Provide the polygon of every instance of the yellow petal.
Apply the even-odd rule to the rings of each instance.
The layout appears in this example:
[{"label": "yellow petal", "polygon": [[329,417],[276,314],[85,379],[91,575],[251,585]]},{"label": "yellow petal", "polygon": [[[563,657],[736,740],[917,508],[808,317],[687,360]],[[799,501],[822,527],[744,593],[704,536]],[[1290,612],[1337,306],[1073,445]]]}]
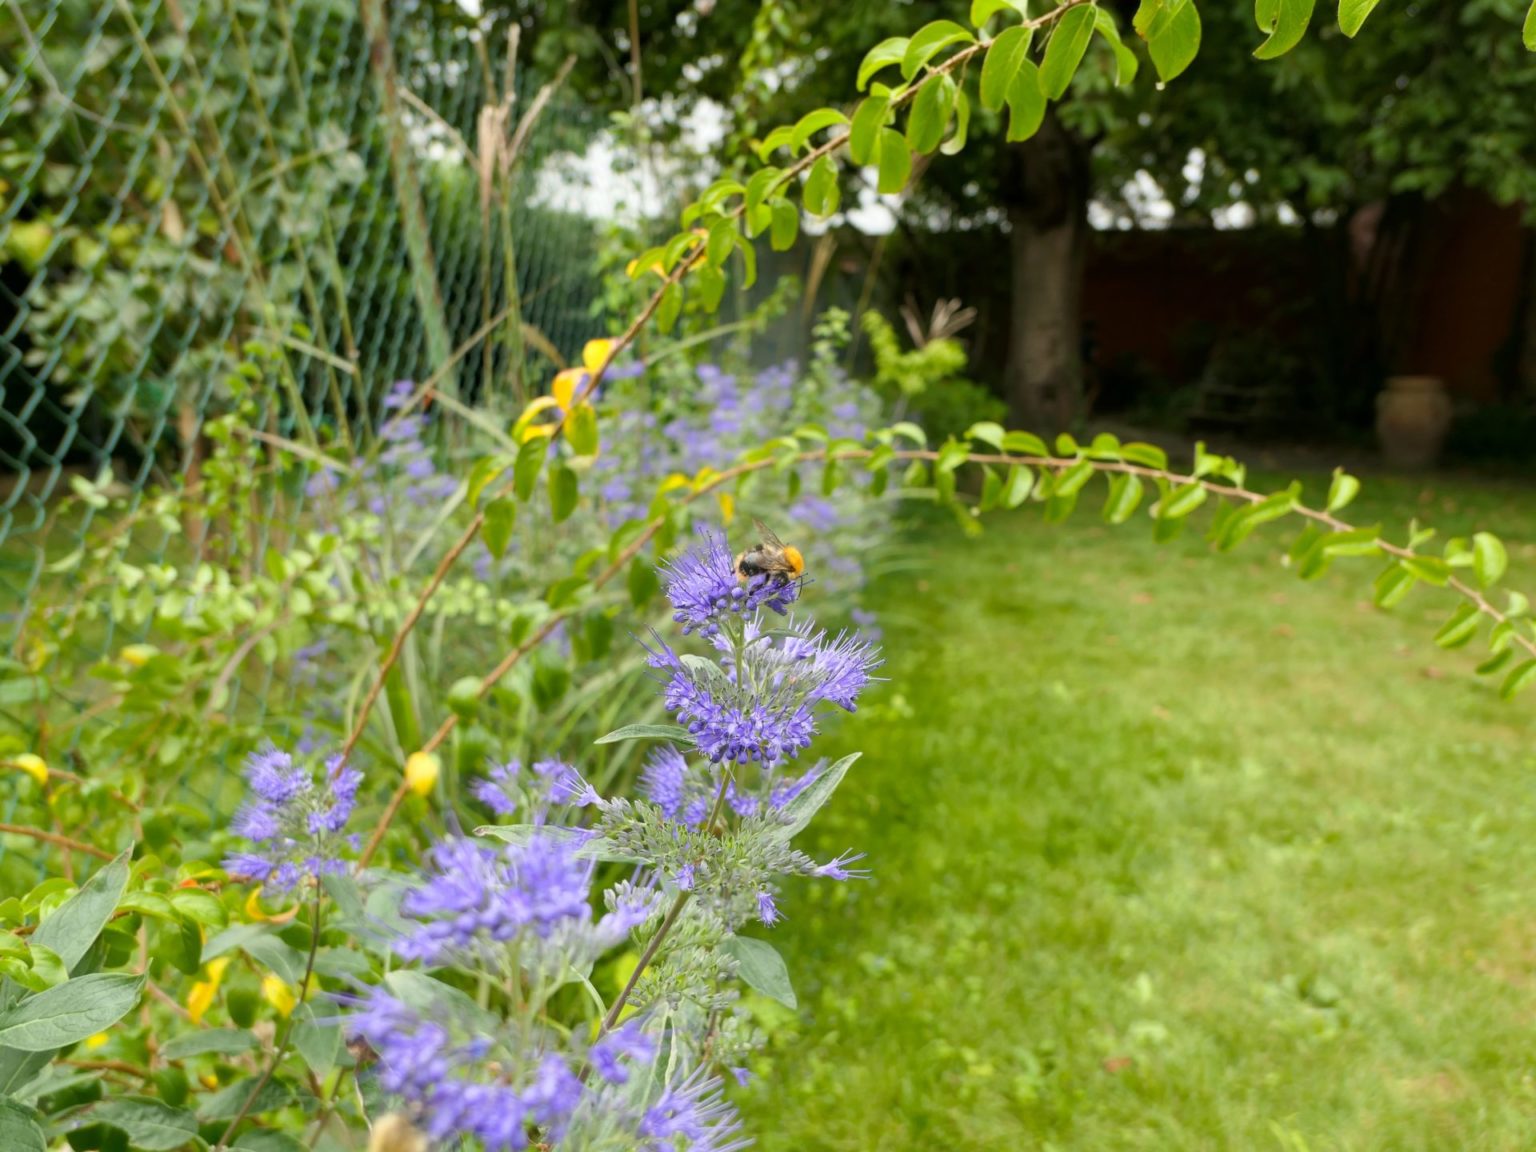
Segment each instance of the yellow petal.
[{"label": "yellow petal", "polygon": [[91,1035],[84,1040],[84,1047],[89,1050],[95,1050],[105,1046],[108,1042],[109,1038],[106,1033],[102,1032]]},{"label": "yellow petal", "polygon": [[417,751],[408,757],[405,767],[405,779],[410,790],[418,796],[427,796],[433,789],[439,777],[441,765],[439,758],[434,754]]},{"label": "yellow petal", "polygon": [[208,978],[194,984],[188,996],[187,1007],[189,1015],[194,1023],[200,1023],[204,1015],[215,999],[225,971],[229,963],[229,957],[223,956],[210,961],[206,966]]},{"label": "yellow petal", "polygon": [[296,994],[281,978],[273,974],[268,974],[263,978],[261,988],[263,997],[285,1018],[291,1014],[297,1002]]},{"label": "yellow petal", "polygon": [[580,369],[566,369],[556,374],[551,387],[551,394],[556,404],[564,411],[568,412],[572,409],[576,393],[588,378],[588,373]]},{"label": "yellow petal", "polygon": [[33,753],[24,753],[15,757],[12,762],[15,767],[32,777],[40,786],[47,783],[49,771],[47,763],[40,757]]},{"label": "yellow petal", "polygon": [[582,355],[583,364],[589,373],[596,374],[604,367],[612,355],[612,351],[615,341],[604,338],[587,341],[584,346]]},{"label": "yellow petal", "polygon": [[731,524],[735,515],[735,500],[733,494],[726,492],[719,492],[717,496],[722,516],[723,524],[727,526]]}]

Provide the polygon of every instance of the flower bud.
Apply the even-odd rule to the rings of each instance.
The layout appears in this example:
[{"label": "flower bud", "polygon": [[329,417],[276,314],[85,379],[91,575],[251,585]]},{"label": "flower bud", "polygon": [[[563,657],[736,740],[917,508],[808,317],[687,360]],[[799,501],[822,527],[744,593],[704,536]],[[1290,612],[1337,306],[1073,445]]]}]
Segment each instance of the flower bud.
[{"label": "flower bud", "polygon": [[408,756],[405,767],[405,778],[408,788],[416,795],[425,797],[432,791],[439,777],[441,765],[440,760],[435,754],[419,751]]}]

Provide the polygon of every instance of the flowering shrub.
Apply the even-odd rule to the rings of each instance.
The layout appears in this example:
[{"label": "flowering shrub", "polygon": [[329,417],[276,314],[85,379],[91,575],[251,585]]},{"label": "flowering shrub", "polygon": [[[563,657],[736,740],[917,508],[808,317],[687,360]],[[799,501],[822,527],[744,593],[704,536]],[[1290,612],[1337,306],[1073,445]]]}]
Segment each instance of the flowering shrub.
[{"label": "flowering shrub", "polygon": [[[1028,138],[1067,88],[1092,38],[1104,38],[1127,77],[1136,64],[1108,10],[1072,0],[1036,17],[1023,5],[977,3],[978,35],[949,21],[873,49],[859,84],[900,63],[901,85],[874,84],[851,120],[830,108],[768,134],[760,153],[789,152],[786,166],[716,183],[684,211],[680,236],[634,260],[634,274],[662,279],[635,324],[526,407],[453,489],[463,524],[363,500],[327,534],[290,522],[283,484],[313,445],[279,446],[265,482],[254,437],[209,466],[229,532],[212,563],[144,570],[121,542],[93,541],[54,573],[110,583],[109,623],[154,621],[186,644],[180,654],[129,644],[108,667],[113,736],[145,765],[217,767],[204,731],[231,722],[233,671],[253,650],[281,663],[351,627],[367,649],[364,673],[348,679],[340,750],[317,766],[300,750],[263,749],[248,761],[249,798],[227,832],[198,837],[216,817],[143,772],[92,773],[89,756],[65,769],[49,763],[49,686],[28,663],[6,681],[10,701],[38,706],[37,743],[11,761],[29,823],[5,823],[2,834],[59,849],[65,872],[0,905],[0,1149],[41,1152],[65,1138],[76,1148],[298,1148],[368,1127],[394,1152],[433,1139],[485,1148],[730,1149],[744,1141],[723,1089],[759,1040],[744,987],[793,1007],[794,991],[777,951],[742,930],[777,924],[782,877],[858,878],[857,854],[819,863],[793,846],[856,759],[797,767],[829,713],[853,710],[881,661],[869,638],[794,618],[806,587],[771,573],[742,584],[719,539],[656,570],[712,499],[725,520],[778,476],[793,503],[807,487],[880,501],[894,475],[971,523],[987,512],[1039,503],[1047,520],[1067,518],[1097,478],[1105,480],[1104,518],[1118,525],[1145,507],[1159,540],[1174,537],[1205,506],[1213,546],[1234,549],[1263,524],[1303,520],[1289,557],[1299,576],[1317,578],[1336,560],[1379,559],[1376,601],[1387,608],[1423,584],[1459,598],[1435,641],[1451,648],[1484,638],[1505,697],[1536,683],[1536,632],[1525,596],[1496,590],[1508,566],[1504,544],[1486,531],[1430,549],[1433,533],[1413,523],[1402,540],[1339,519],[1360,485],[1340,470],[1321,508],[1302,503],[1300,485],[1259,493],[1237,461],[1198,449],[1184,471],[1151,445],[1041,438],[982,419],[936,445],[907,421],[879,430],[821,353],[792,391],[786,375],[697,374],[707,402],[669,406],[617,388],[594,405],[611,364],[653,315],[665,332],[682,313],[684,277],[718,304],[730,259],[755,276],[754,236],[791,243],[801,220],[791,190],[819,217],[837,211],[836,151],[876,168],[886,194],[906,186],[914,154],[964,146],[972,73],[986,111],[1008,110],[1010,138]],[[653,633],[642,649],[673,723],[632,723],[596,741],[605,748],[655,740],[635,797],[553,755],[583,723],[569,716],[538,760],[482,762],[489,713],[504,713],[509,736],[533,747],[528,705],[564,692],[532,654],[564,629],[571,647],[604,648],[624,603],[643,609],[664,581],[680,640]],[[448,492],[423,454],[428,428],[399,387],[379,462],[329,464],[415,493]],[[1147,4],[1137,24],[1165,81],[1189,65],[1200,28],[1192,3]],[[499,565],[519,531],[537,542],[509,560],[526,594],[508,615],[452,568],[478,539]],[[499,655],[490,671],[446,686],[430,653],[460,654],[476,639]],[[399,513],[421,536],[379,580],[371,563],[394,552],[367,534]],[[397,781],[361,844],[349,830],[366,782]],[[613,530],[555,535],[594,490]],[[594,674],[586,707],[638,714],[645,708]],[[1303,34],[1310,8],[1293,6],[1280,15],[1276,52]],[[470,802],[506,819],[463,835]],[[813,588],[829,587],[835,547],[810,566]],[[403,810],[432,843],[387,832]],[[424,643],[421,621],[474,624]],[[247,544],[246,529],[278,532],[263,551]],[[652,451],[660,484],[635,487]],[[80,485],[84,503],[110,502],[99,486]],[[166,500],[146,514],[171,518],[181,507]],[[87,857],[104,863],[77,888]]]}]

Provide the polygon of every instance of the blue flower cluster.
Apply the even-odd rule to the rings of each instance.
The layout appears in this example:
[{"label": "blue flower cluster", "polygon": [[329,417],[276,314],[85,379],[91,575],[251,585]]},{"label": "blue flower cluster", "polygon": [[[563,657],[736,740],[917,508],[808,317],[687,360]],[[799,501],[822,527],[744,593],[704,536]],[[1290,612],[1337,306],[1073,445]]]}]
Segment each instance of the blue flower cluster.
[{"label": "blue flower cluster", "polygon": [[816,731],[815,708],[827,702],[854,712],[857,698],[882,662],[874,645],[844,632],[834,637],[810,623],[794,625],[779,633],[762,632],[758,617],[741,623],[740,643],[729,647],[717,636],[716,643],[727,652],[719,666],[698,658],[682,657],[654,633],[655,648],[648,648],[650,667],[670,673],[665,689],[665,703],[709,761],[774,766],[808,748]]},{"label": "blue flower cluster", "polygon": [[355,845],[355,838],[343,837],[343,831],[352,814],[363,775],[336,755],[328,758],[318,787],[310,763],[295,763],[292,754],[271,746],[248,757],[245,776],[253,797],[239,810],[231,824],[231,831],[257,845],[257,851],[231,854],[223,864],[227,872],[259,881],[278,891],[291,890],[305,879],[344,869],[342,848]]},{"label": "blue flower cluster", "polygon": [[350,1035],[364,1039],[378,1056],[378,1082],[385,1091],[404,1100],[414,1123],[434,1142],[477,1141],[488,1152],[516,1152],[531,1147],[623,1147],[649,1152],[727,1152],[747,1146],[736,1113],[721,1096],[719,1079],[697,1073],[647,1102],[634,1072],[654,1059],[659,1042],[636,1020],[605,1034],[583,1052],[551,1030],[519,1035],[488,1034],[483,1025],[459,1020],[446,1000],[425,1014],[383,988],[374,988],[356,1004],[346,1021]]},{"label": "blue flower cluster", "polygon": [[591,960],[619,943],[655,913],[657,898],[653,891],[628,887],[619,895],[611,912],[594,921],[590,900],[594,863],[578,854],[586,836],[574,829],[550,829],[535,832],[525,842],[503,844],[460,838],[436,844],[423,880],[404,897],[400,912],[415,923],[392,945],[400,957],[436,965],[461,959],[473,964],[483,959],[486,948],[518,940],[523,946],[520,963],[533,968],[548,956],[559,956],[563,963]]},{"label": "blue flower cluster", "polygon": [[696,528],[702,544],[660,567],[667,597],[674,609],[674,619],[686,634],[695,631],[708,638],[719,634],[719,618],[725,615],[741,616],[754,613],[763,606],[783,616],[799,595],[802,581],[786,581],[771,575],[761,575],[744,582],[736,575],[734,559],[723,538],[703,524]]}]

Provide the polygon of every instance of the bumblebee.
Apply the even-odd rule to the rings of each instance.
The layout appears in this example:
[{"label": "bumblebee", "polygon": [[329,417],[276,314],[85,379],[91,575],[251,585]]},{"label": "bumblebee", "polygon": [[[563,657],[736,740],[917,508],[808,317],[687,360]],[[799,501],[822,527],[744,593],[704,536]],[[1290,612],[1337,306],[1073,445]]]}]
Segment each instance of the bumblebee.
[{"label": "bumblebee", "polygon": [[760,542],[735,556],[734,569],[739,580],[748,581],[758,576],[767,575],[779,586],[787,585],[803,575],[805,568],[803,556],[797,548],[784,544],[760,519],[755,521],[761,537]]}]

